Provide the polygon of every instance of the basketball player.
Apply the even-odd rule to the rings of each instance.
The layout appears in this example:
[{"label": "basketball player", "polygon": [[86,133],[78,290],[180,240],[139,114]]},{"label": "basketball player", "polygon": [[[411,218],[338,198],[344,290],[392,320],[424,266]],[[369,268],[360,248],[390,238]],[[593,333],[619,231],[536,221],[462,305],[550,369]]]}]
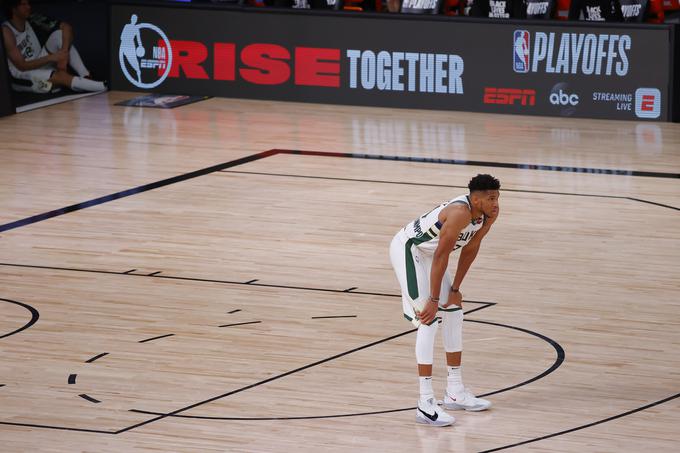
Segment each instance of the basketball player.
[{"label": "basketball player", "polygon": [[[456,420],[437,405],[431,382],[435,335],[440,322],[442,326],[448,373],[447,384],[443,405],[445,409],[454,410],[482,411],[491,407],[491,402],[476,397],[464,387],[461,374],[462,334],[463,321],[461,284],[479,250],[481,242],[499,215],[499,196],[500,182],[491,175],[480,174],[471,179],[468,186],[470,193],[445,202],[408,224],[395,235],[390,246],[390,258],[401,287],[404,317],[418,327],[416,342],[416,355],[420,384],[420,396],[416,413],[416,422],[436,426],[449,426]],[[447,268],[450,254],[457,249],[461,249],[455,276],[452,280]]]},{"label": "basketball player", "polygon": [[[88,79],[89,73],[76,49],[72,44],[72,29],[68,24],[42,20],[40,24],[53,27],[42,46],[29,18],[31,14],[31,6],[28,0],[3,0],[4,11],[8,19],[2,25],[3,39],[8,58],[10,72],[14,80],[12,85],[15,90],[43,93],[52,91],[53,86],[69,87],[75,91],[102,91],[106,89],[105,83]],[[74,76],[67,71],[67,67],[71,67],[79,76]]]}]

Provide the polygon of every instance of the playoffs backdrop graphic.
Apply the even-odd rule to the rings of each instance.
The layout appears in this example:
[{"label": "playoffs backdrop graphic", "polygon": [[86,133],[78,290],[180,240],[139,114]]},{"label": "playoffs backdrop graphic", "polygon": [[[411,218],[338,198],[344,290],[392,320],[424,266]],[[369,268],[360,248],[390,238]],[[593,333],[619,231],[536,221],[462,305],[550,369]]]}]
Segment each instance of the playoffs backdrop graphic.
[{"label": "playoffs backdrop graphic", "polygon": [[386,107],[639,120],[666,120],[670,119],[671,27],[638,28],[607,24],[566,26],[554,23],[514,25],[510,23],[484,24],[462,22],[453,27],[442,21],[406,21],[389,18],[361,18],[354,16],[318,15],[312,20],[304,15],[263,12],[254,15],[243,11],[177,7],[116,5],[111,8],[112,89],[134,89],[191,95]]},{"label": "playoffs backdrop graphic", "polygon": [[157,87],[166,79],[172,66],[172,48],[170,42],[164,32],[153,24],[145,23],[137,23],[139,17],[133,13],[130,18],[130,22],[123,27],[120,37],[119,56],[120,67],[127,80],[138,88],[149,89]]},{"label": "playoffs backdrop graphic", "polygon": [[631,49],[633,39],[628,34],[547,32],[540,31],[534,32],[533,41],[533,46],[530,45],[532,35],[526,30],[514,30],[514,51],[513,70],[518,73],[539,72],[545,73],[618,76],[627,76],[629,68],[629,60],[628,53]]}]

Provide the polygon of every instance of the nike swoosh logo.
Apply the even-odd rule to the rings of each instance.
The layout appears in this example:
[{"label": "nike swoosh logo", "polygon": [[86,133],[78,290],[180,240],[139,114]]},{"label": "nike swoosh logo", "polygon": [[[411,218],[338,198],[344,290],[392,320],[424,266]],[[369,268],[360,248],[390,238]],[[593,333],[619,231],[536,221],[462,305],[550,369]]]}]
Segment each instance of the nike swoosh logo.
[{"label": "nike swoosh logo", "polygon": [[438,413],[436,412],[433,414],[432,415],[427,413],[418,407],[419,412],[421,413],[430,420],[432,421],[436,421],[438,418]]}]

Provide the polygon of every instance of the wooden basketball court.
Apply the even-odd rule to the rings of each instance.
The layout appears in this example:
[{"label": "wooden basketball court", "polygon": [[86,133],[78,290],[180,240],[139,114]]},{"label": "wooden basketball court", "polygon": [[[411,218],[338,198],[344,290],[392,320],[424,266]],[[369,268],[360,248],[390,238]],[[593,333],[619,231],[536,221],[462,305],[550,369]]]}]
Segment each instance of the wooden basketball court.
[{"label": "wooden basketball court", "polygon": [[[1,119],[2,163],[0,170],[0,451],[170,451],[174,452],[365,451],[679,451],[680,431],[680,125],[388,109],[217,99],[168,110],[114,106],[134,93],[113,92]],[[464,283],[464,378],[469,388],[495,403],[488,413],[455,413],[456,425],[433,429],[413,423],[418,390],[412,325],[402,318],[399,289],[388,258],[388,244],[398,228],[443,201],[466,192],[467,181],[477,173],[490,173],[502,180],[501,214]],[[443,350],[438,338],[434,376],[435,391],[440,395],[445,385]]]}]

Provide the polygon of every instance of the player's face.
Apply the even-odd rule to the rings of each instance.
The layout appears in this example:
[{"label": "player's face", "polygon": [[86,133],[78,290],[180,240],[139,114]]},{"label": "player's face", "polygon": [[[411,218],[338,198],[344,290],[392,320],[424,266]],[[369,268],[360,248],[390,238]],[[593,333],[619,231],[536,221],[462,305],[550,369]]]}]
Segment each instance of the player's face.
[{"label": "player's face", "polygon": [[31,15],[31,6],[28,0],[22,0],[13,10],[13,17],[25,20]]},{"label": "player's face", "polygon": [[480,193],[481,208],[485,216],[493,218],[498,214],[499,210],[499,198],[500,194],[498,190],[488,190]]}]

